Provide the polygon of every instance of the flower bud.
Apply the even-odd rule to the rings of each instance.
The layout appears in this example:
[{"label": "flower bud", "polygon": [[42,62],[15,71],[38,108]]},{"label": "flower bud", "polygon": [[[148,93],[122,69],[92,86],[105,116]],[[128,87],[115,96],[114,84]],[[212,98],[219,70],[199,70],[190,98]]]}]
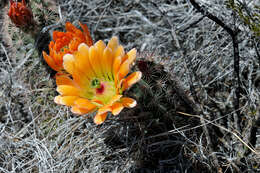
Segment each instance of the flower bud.
[{"label": "flower bud", "polygon": [[18,27],[26,27],[30,26],[33,22],[33,16],[32,12],[30,8],[26,6],[26,4],[25,0],[22,0],[22,2],[15,2],[12,0],[10,0],[10,8],[8,14],[8,15],[13,23]]}]

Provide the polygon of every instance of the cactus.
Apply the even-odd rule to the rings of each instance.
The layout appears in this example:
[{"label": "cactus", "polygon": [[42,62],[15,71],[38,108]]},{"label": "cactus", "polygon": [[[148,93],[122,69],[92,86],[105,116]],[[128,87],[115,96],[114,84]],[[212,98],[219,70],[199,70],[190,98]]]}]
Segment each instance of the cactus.
[{"label": "cactus", "polygon": [[[28,47],[29,44],[32,49],[35,45],[39,54],[43,50],[47,49],[47,46],[50,39],[50,36],[48,32],[42,32],[43,27],[47,24],[52,24],[58,21],[58,16],[55,8],[47,7],[55,5],[52,1],[46,1],[48,2],[33,0],[28,3],[24,0],[21,2],[17,2],[10,0],[10,6],[8,12],[8,17],[6,14],[4,21],[4,30],[5,34],[4,41],[11,47],[13,51],[16,51],[15,48]],[[20,45],[24,43],[24,46]]]}]

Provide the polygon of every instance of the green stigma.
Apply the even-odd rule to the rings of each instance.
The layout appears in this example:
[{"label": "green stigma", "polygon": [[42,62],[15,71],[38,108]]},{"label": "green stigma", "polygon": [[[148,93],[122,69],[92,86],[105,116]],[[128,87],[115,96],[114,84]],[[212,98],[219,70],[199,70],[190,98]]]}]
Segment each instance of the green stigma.
[{"label": "green stigma", "polygon": [[59,50],[62,52],[64,51],[64,49],[68,49],[69,47],[66,45]]},{"label": "green stigma", "polygon": [[101,86],[101,84],[99,80],[97,79],[93,79],[91,82],[91,87],[94,88],[100,88]]}]

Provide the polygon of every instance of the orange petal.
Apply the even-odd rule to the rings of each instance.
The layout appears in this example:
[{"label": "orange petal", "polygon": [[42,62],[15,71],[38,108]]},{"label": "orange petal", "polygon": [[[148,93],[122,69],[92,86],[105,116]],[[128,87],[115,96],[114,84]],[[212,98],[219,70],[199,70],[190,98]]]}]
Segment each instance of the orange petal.
[{"label": "orange petal", "polygon": [[[96,50],[95,53],[95,59],[93,55],[94,55],[93,53],[91,56],[91,61],[99,61],[96,63],[100,65],[94,67],[98,69],[97,70],[101,71],[102,73],[103,78],[107,78],[106,74],[105,74],[106,72],[104,67],[105,67],[107,66],[103,63],[105,63],[103,59],[103,54],[106,47],[106,46],[102,40],[98,40],[100,41],[96,42],[94,46]],[[93,52],[94,54],[94,51]]]},{"label": "orange petal", "polygon": [[42,54],[43,52],[43,56],[46,62],[52,69],[56,71],[60,71],[61,69],[61,67],[57,66],[53,58],[46,54],[47,53],[43,51]]},{"label": "orange petal", "polygon": [[55,41],[59,38],[65,35],[65,33],[58,31],[53,31],[53,40]]},{"label": "orange petal", "polygon": [[118,46],[119,46],[118,39],[116,36],[113,36],[108,43],[107,47],[109,47],[113,53],[114,52],[115,52]]},{"label": "orange petal", "polygon": [[121,66],[120,67],[118,74],[118,81],[120,81],[122,79],[129,73],[130,69],[130,61],[129,60],[125,60]]},{"label": "orange petal", "polygon": [[63,66],[66,71],[71,74],[73,74],[75,66],[75,60],[74,56],[70,54],[67,54],[63,56]]},{"label": "orange petal", "polygon": [[103,52],[106,47],[105,43],[101,40],[99,40],[99,41],[94,44],[96,45],[94,45],[97,50],[97,51],[101,57],[102,54],[103,56]]},{"label": "orange petal", "polygon": [[72,77],[75,84],[80,87],[83,88],[87,88],[85,87],[89,88],[90,78],[88,78],[88,76],[83,72],[77,68],[74,68],[73,71]]},{"label": "orange petal", "polygon": [[80,21],[79,24],[83,30],[86,40],[86,42],[88,46],[92,46],[93,45],[93,41],[90,35],[90,34],[89,30],[86,24],[82,24]]},{"label": "orange petal", "polygon": [[76,58],[75,64],[78,69],[85,75],[90,79],[92,79],[95,75],[96,77],[96,75],[91,64],[90,65],[89,52],[89,48],[85,43],[81,43],[78,47],[78,52],[75,53],[75,60]]},{"label": "orange petal", "polygon": [[108,112],[107,112],[100,114],[96,114],[94,118],[94,123],[98,125],[103,123],[105,120],[107,116]]},{"label": "orange petal", "polygon": [[75,37],[74,39],[69,42],[68,47],[71,52],[73,52],[77,51],[78,45],[81,43],[77,40],[76,39]]},{"label": "orange petal", "polygon": [[124,49],[122,45],[119,45],[117,49],[114,56],[115,57],[113,61],[113,73],[114,75],[118,73],[119,68],[122,62],[122,58],[125,54]]},{"label": "orange petal", "polygon": [[65,27],[67,31],[72,32],[76,29],[77,29],[72,23],[68,22],[66,22]]},{"label": "orange petal", "polygon": [[124,95],[114,95],[111,99],[108,105],[111,105],[119,100],[120,100],[120,98]]},{"label": "orange petal", "polygon": [[117,102],[113,104],[111,108],[112,108],[112,113],[113,115],[117,115],[122,111],[124,107],[122,103],[118,102]]},{"label": "orange petal", "polygon": [[122,64],[124,62],[126,62],[124,61],[128,59],[128,55],[126,53],[121,59]]},{"label": "orange petal", "polygon": [[63,74],[61,75],[57,74],[55,75],[56,81],[56,85],[74,85],[74,81],[67,75]]},{"label": "orange petal", "polygon": [[118,57],[123,57],[125,54],[124,47],[121,45],[119,45],[116,50],[115,53],[115,55],[113,56],[117,57],[120,56]]},{"label": "orange petal", "polygon": [[63,68],[63,56],[64,56],[63,52],[58,52],[54,51],[53,56],[53,60],[55,61],[56,65],[62,68]]},{"label": "orange petal", "polygon": [[136,56],[137,50],[134,48],[132,49],[127,53],[129,62],[132,66],[133,61],[134,62],[136,58]]},{"label": "orange petal", "polygon": [[113,54],[112,50],[108,47],[106,47],[103,53],[102,60],[101,59],[103,70],[103,71],[108,81],[109,79],[110,81],[113,80],[112,71],[113,58]]},{"label": "orange petal", "polygon": [[83,115],[89,113],[89,110],[82,108],[76,107],[78,106],[74,106],[71,108],[71,112],[76,114]]},{"label": "orange petal", "polygon": [[100,105],[101,107],[103,104],[103,102],[99,100],[95,99],[93,99],[92,102],[93,102]]},{"label": "orange petal", "polygon": [[59,96],[61,95],[57,96],[54,98],[54,102],[57,104],[65,105],[68,106],[72,106],[74,105],[74,101],[79,97],[77,96]]},{"label": "orange petal", "polygon": [[110,105],[106,105],[104,106],[100,108],[99,107],[98,114],[102,114],[106,112],[110,112],[112,110]]},{"label": "orange petal", "polygon": [[140,71],[136,71],[138,72],[135,72],[129,75],[123,82],[122,90],[124,91],[125,90],[129,88],[134,84],[140,80],[142,76],[142,73]]},{"label": "orange petal", "polygon": [[97,106],[92,103],[87,99],[82,98],[78,98],[75,102],[75,106],[76,104],[79,108],[83,108],[86,109],[90,111],[93,111]]},{"label": "orange petal", "polygon": [[79,89],[73,86],[69,85],[60,85],[58,86],[57,87],[57,93],[58,91],[61,95],[66,96],[79,96],[80,92]]},{"label": "orange petal", "polygon": [[122,47],[121,45],[121,49],[117,51],[119,45],[118,38],[114,36],[113,36],[108,43],[107,47],[104,51],[105,56],[106,56],[105,58],[107,59],[108,71],[110,79],[113,80],[114,75],[113,74],[113,64],[115,57],[117,57],[116,53],[117,55],[118,53],[118,57],[122,52],[119,51],[122,51]]},{"label": "orange petal", "polygon": [[122,100],[120,100],[124,107],[132,108],[136,106],[137,103],[136,102],[134,99],[126,97],[122,98],[120,99]]},{"label": "orange petal", "polygon": [[116,87],[118,83],[118,72],[120,68],[121,62],[121,58],[122,57],[118,56],[114,59],[113,66],[113,73],[115,84]]},{"label": "orange petal", "polygon": [[97,53],[97,49],[93,46],[91,46],[89,50],[89,59],[90,63],[93,68],[93,70],[97,76],[97,77],[101,79],[104,78],[103,69],[102,70],[101,60],[101,56],[100,58],[98,51]]}]

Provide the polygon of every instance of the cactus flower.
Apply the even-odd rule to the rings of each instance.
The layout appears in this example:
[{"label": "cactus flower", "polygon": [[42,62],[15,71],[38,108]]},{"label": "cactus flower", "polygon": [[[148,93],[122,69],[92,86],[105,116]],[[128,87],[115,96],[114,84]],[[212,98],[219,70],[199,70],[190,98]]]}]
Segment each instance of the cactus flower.
[{"label": "cactus flower", "polygon": [[12,0],[10,0],[10,8],[8,12],[8,15],[13,23],[18,27],[25,27],[30,26],[33,22],[33,16],[32,12],[30,8],[26,6],[26,4],[25,0],[22,0],[22,2],[15,2]]},{"label": "cactus flower", "polygon": [[54,101],[58,104],[70,106],[73,113],[81,115],[97,111],[93,121],[97,124],[102,124],[110,111],[114,115],[118,115],[124,107],[131,108],[136,105],[136,101],[131,98],[123,96],[123,92],[141,79],[142,73],[138,71],[128,75],[131,66],[136,58],[136,49],[132,49],[127,53],[125,53],[123,46],[119,45],[117,37],[112,37],[107,46],[102,40],[89,47],[86,43],[82,43],[78,46],[77,50],[70,54],[65,54],[63,58],[63,67],[67,73],[59,72],[56,76],[57,91],[60,95],[55,97]]},{"label": "cactus flower", "polygon": [[63,56],[68,53],[73,54],[78,48],[79,44],[84,43],[89,46],[93,46],[93,42],[88,29],[87,25],[80,23],[79,23],[81,27],[83,30],[83,32],[79,29],[69,22],[67,22],[65,26],[66,28],[66,32],[54,31],[53,34],[53,41],[50,42],[49,47],[49,56],[47,53],[43,51],[43,56],[45,60],[50,67],[56,71],[59,71],[63,70]]}]

